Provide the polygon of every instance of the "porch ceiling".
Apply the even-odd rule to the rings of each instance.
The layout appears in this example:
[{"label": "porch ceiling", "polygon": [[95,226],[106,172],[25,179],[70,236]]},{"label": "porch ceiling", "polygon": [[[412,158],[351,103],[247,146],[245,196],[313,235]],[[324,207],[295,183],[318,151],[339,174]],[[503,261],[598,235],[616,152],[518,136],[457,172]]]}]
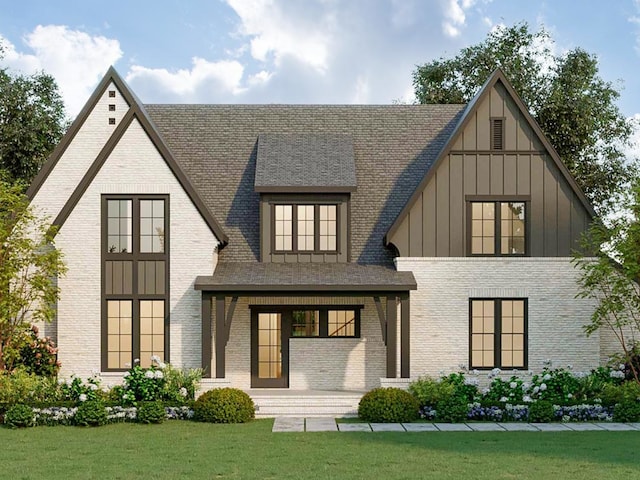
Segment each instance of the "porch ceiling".
[{"label": "porch ceiling", "polygon": [[418,288],[412,272],[401,272],[380,266],[345,263],[319,264],[307,263],[226,263],[219,263],[212,276],[197,276],[195,284],[195,290],[222,292],[251,292],[280,291],[291,292],[314,291],[389,292],[407,292]]}]

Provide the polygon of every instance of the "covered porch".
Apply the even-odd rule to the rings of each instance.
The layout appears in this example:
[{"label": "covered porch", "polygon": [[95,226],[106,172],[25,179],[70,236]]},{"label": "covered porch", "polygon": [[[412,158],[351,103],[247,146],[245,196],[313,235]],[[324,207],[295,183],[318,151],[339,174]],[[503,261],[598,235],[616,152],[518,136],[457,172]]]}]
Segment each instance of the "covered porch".
[{"label": "covered porch", "polygon": [[[415,279],[410,272],[399,272],[385,267],[350,264],[332,264],[220,263],[212,276],[197,277],[195,287],[202,294],[202,364],[206,383],[221,384],[258,391],[265,388],[275,392],[281,389],[316,391],[364,391],[380,385],[380,378],[408,378],[410,370],[410,290],[416,289]],[[301,331],[297,318],[314,318],[312,331]]]}]

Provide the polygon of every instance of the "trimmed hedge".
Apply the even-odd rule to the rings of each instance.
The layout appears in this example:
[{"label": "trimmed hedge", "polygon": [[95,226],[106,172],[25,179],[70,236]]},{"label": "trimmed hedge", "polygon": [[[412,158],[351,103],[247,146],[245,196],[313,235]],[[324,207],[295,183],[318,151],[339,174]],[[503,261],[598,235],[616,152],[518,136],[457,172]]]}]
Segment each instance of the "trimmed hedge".
[{"label": "trimmed hedge", "polygon": [[249,395],[241,390],[229,387],[210,390],[204,393],[197,399],[194,405],[194,420],[202,422],[217,423],[244,423],[252,420],[255,416],[255,407],[253,401]]},{"label": "trimmed hedge", "polygon": [[359,402],[358,413],[359,417],[365,421],[377,423],[386,423],[409,422],[417,419],[419,415],[419,404],[415,397],[408,392],[398,388],[388,387],[390,388],[377,388],[370,391],[363,396]]}]

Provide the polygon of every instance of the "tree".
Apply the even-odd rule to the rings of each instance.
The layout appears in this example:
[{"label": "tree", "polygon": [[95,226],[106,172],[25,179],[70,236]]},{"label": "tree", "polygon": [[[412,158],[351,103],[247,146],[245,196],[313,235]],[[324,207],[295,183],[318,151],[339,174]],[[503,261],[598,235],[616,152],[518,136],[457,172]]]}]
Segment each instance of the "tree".
[{"label": "tree", "polygon": [[441,58],[417,67],[413,74],[415,93],[419,103],[468,103],[497,67],[502,69],[562,159],[600,215],[606,215],[627,191],[631,180],[637,173],[636,161],[625,160],[623,149],[630,141],[633,130],[615,103],[621,95],[612,83],[604,81],[599,75],[597,58],[579,47],[559,56],[552,54],[549,46],[553,42],[544,28],[533,34],[525,22],[513,26],[495,29],[479,44],[464,48],[452,59]]},{"label": "tree", "polygon": [[55,313],[55,304],[60,295],[56,279],[66,272],[61,252],[55,248],[53,243],[55,231],[48,223],[36,214],[23,192],[23,185],[0,181],[0,371],[12,366],[19,357],[25,335],[31,328],[31,322],[47,322],[53,320]]},{"label": "tree", "polygon": [[[12,182],[20,180],[24,185],[28,185],[59,141],[68,126],[63,103],[54,78],[42,72],[32,75],[12,74],[7,68],[1,68],[0,73],[0,168],[5,178]],[[2,45],[0,43],[0,61],[3,57]]]},{"label": "tree", "polygon": [[585,326],[586,333],[590,335],[603,328],[612,332],[620,345],[628,376],[640,384],[640,341],[640,191],[640,180],[636,180],[631,190],[629,214],[613,220],[610,227],[598,222],[593,224],[584,240],[583,252],[598,252],[595,258],[590,255],[575,253],[574,263],[580,271],[579,286],[579,297],[593,299],[597,306],[592,315],[590,323]]}]

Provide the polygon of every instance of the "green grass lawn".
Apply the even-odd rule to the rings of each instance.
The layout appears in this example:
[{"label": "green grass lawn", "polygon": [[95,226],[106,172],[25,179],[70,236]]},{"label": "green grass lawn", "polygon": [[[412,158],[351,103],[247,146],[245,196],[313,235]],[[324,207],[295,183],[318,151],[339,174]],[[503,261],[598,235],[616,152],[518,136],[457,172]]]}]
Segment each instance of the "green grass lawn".
[{"label": "green grass lawn", "polygon": [[0,479],[89,479],[93,478],[126,479],[138,478],[239,479],[371,479],[372,474],[381,479],[545,479],[640,479],[640,464],[637,459],[640,432],[508,432],[486,433],[477,432],[367,433],[271,433],[272,420],[261,420],[245,425],[217,425],[175,421],[157,425],[118,424],[98,428],[42,427],[21,430],[0,429]]}]

